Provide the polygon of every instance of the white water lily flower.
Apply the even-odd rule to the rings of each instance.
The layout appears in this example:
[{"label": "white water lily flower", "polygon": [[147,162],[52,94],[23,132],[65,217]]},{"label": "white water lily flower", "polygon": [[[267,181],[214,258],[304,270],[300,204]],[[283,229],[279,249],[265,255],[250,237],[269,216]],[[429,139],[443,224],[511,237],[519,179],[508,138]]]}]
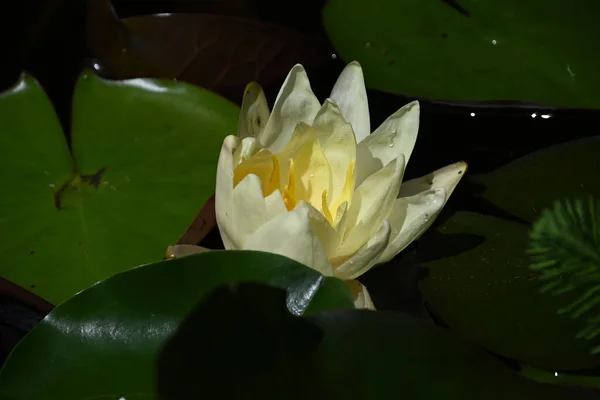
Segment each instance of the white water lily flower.
[{"label": "white water lily flower", "polygon": [[[261,86],[255,83],[248,84],[244,95],[237,136],[228,136],[224,141],[218,164],[215,200],[217,223],[226,249],[241,249],[271,252],[288,257],[313,268],[326,276],[334,276],[347,281],[353,290],[357,308],[374,308],[366,288],[355,279],[376,265],[390,260],[417,238],[431,225],[466,170],[466,163],[459,162],[440,169],[424,177],[401,183],[406,164],[410,158],[418,134],[420,109],[417,101],[409,103],[392,115],[371,134],[367,96],[361,66],[354,61],[345,68],[335,84],[330,97],[321,105],[313,93],[305,69],[300,65],[294,66],[285,81],[270,112]],[[175,255],[178,248],[170,248]]]}]

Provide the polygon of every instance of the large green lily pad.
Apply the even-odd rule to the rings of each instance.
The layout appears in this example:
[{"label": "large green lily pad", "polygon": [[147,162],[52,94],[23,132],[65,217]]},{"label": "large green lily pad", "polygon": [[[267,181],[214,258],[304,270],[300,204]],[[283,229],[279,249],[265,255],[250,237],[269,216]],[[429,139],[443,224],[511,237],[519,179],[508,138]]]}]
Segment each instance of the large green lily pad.
[{"label": "large green lily pad", "polygon": [[324,25],[334,46],[344,61],[358,60],[364,68],[367,85],[374,89],[430,99],[472,101],[499,100],[515,100],[559,107],[600,108],[600,98],[597,94],[600,90],[600,53],[598,49],[600,3],[594,0],[585,0],[567,3],[556,1],[532,0],[528,1],[510,0],[500,2],[489,0],[437,0],[433,1],[411,0],[329,0],[323,11]]},{"label": "large green lily pad", "polygon": [[[418,252],[432,260],[420,264],[428,270],[428,275],[421,283],[423,295],[434,311],[452,330],[500,355],[526,363],[552,370],[569,370],[586,369],[600,366],[600,357],[591,356],[592,343],[575,337],[584,326],[585,321],[572,319],[564,315],[558,315],[557,311],[580,294],[577,290],[567,295],[555,296],[539,292],[544,283],[538,280],[539,273],[529,270],[530,259],[526,253],[529,243],[529,226],[475,213],[458,212],[440,226],[436,232],[443,234],[434,240],[421,239]],[[468,234],[485,238],[484,242],[473,249],[448,257],[436,258],[435,254],[456,234]]]},{"label": "large green lily pad", "polygon": [[[31,331],[27,337],[13,351],[0,373],[0,399],[36,399],[59,398],[64,400],[90,398],[106,394],[141,393],[153,393],[156,376],[156,356],[184,318],[217,286],[236,282],[263,282],[287,290],[287,308],[295,314],[308,314],[330,309],[354,309],[350,288],[345,283],[335,278],[326,278],[310,268],[284,257],[270,253],[243,251],[211,251],[178,259],[162,261],[129,270],[111,277],[82,292],[56,308]],[[224,313],[219,316],[225,319],[234,318]]]},{"label": "large green lily pad", "polygon": [[[325,278],[308,268],[283,257],[267,253],[226,251],[206,253],[145,266],[121,273],[86,290],[55,309],[17,346],[0,373],[0,397],[12,400],[108,398],[163,399],[212,397],[216,392],[220,398],[356,398],[385,399],[400,397],[414,399],[561,399],[565,398],[596,399],[598,391],[541,384],[520,377],[483,350],[465,344],[443,330],[402,314],[354,310],[348,286],[334,278]],[[266,283],[279,289],[266,287],[257,283]]]},{"label": "large green lily pad", "polygon": [[205,201],[214,193],[216,165],[223,137],[236,131],[238,108],[227,100],[205,90],[181,83],[143,79],[120,81],[104,80],[85,70],[77,83],[73,103],[70,149],[49,100],[33,78],[24,75],[14,87],[0,95],[0,185],[3,194],[0,199],[0,275],[56,304],[94,283],[120,271],[162,258],[167,245],[177,242]]},{"label": "large green lily pad", "polygon": [[597,175],[600,170],[600,136],[572,141],[540,150],[510,163],[488,174],[471,177],[476,183],[485,184],[485,190],[482,195],[487,200],[509,212],[527,221],[532,222],[539,218],[543,210],[551,207],[555,200],[566,198],[586,198],[591,195],[600,197],[600,180]]}]

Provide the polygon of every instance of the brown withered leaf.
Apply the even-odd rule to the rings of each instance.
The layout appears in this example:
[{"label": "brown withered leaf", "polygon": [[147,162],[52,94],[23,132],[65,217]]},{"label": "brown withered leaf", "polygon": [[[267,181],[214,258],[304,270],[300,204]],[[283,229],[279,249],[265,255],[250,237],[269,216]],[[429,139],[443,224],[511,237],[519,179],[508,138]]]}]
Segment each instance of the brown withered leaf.
[{"label": "brown withered leaf", "polygon": [[40,297],[25,289],[15,284],[10,281],[0,277],[0,297],[5,297],[16,300],[33,309],[45,313],[50,312],[55,306]]},{"label": "brown withered leaf", "polygon": [[176,244],[182,244],[199,245],[202,241],[216,225],[215,204],[215,198],[214,195],[208,199],[191,224]]},{"label": "brown withered leaf", "polygon": [[288,28],[255,20],[228,16],[203,14],[160,14],[118,19],[108,1],[94,1],[88,3],[87,30],[87,47],[89,55],[97,59],[113,77],[119,79],[137,77],[174,78],[207,88],[239,103],[245,86],[249,81],[258,81],[264,86],[275,84],[279,85],[292,66],[299,62],[309,70],[331,61],[332,52],[329,44],[321,39],[310,37]]}]

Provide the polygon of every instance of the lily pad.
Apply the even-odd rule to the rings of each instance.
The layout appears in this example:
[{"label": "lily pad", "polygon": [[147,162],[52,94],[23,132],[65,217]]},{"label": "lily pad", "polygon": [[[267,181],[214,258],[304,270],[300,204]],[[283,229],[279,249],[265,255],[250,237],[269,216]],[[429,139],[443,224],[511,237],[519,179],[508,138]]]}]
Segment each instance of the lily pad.
[{"label": "lily pad", "polygon": [[541,212],[546,208],[550,208],[555,200],[566,198],[586,198],[591,195],[600,197],[600,180],[596,177],[600,168],[600,135],[568,142],[541,150],[512,162],[488,174],[471,177],[474,182],[485,185],[485,191],[481,194],[484,198],[514,215],[532,223],[541,216]]},{"label": "lily pad", "polygon": [[[354,305],[350,289],[344,282],[337,279],[324,277],[315,271],[290,259],[270,253],[243,251],[212,251],[177,259],[158,262],[129,270],[111,277],[78,294],[59,306],[43,319],[13,351],[0,372],[0,398],[13,399],[80,399],[112,394],[117,398],[124,393],[153,393],[156,376],[156,357],[161,348],[189,313],[212,291],[220,285],[238,282],[263,282],[287,290],[287,307],[295,314],[309,314],[332,308],[353,309]],[[219,312],[219,319],[233,318]],[[210,327],[214,320],[204,326]],[[238,334],[245,335],[243,329]]]},{"label": "lily pad", "polygon": [[4,194],[0,199],[0,275],[56,305],[81,290],[117,272],[162,258],[167,245],[175,243],[191,222],[198,210],[214,192],[216,164],[223,138],[235,131],[239,109],[227,100],[205,90],[181,83],[143,79],[120,81],[104,80],[86,70],[80,77],[74,94],[70,146],[67,142],[49,100],[33,78],[24,75],[12,89],[0,94],[0,185]]},{"label": "lily pad", "polygon": [[600,97],[596,95],[600,89],[600,54],[597,42],[600,32],[597,17],[600,13],[600,3],[594,0],[586,0],[568,3],[539,0],[523,1],[440,0],[432,1],[410,0],[382,0],[376,1],[350,0],[329,0],[323,11],[324,25],[335,49],[344,61],[358,60],[362,64],[367,84],[373,89],[430,99],[469,101],[512,100],[557,107],[582,108],[600,108]]},{"label": "lily pad", "polygon": [[558,315],[557,311],[580,294],[576,291],[567,295],[553,296],[539,292],[544,283],[538,280],[539,273],[529,270],[530,259],[526,253],[529,243],[529,226],[475,213],[458,212],[440,226],[435,241],[424,237],[419,244],[419,253],[430,259],[435,258],[436,251],[455,235],[466,233],[486,238],[484,242],[471,250],[421,263],[429,274],[420,284],[425,298],[440,319],[454,331],[497,354],[529,364],[553,370],[573,370],[594,368],[600,366],[600,358],[590,355],[592,345],[589,341],[576,339],[576,335],[584,326],[585,321],[574,320],[564,315]]},{"label": "lily pad", "polygon": [[[593,390],[540,384],[521,377],[481,349],[465,344],[443,330],[402,314],[354,310],[348,286],[334,278],[325,278],[309,268],[277,255],[267,253],[226,251],[212,252],[145,266],[119,274],[79,294],[57,308],[18,345],[0,372],[0,397],[12,400],[106,398],[201,398],[211,393],[220,393],[220,398],[279,398],[302,399],[318,397],[386,399],[397,397],[416,399],[520,399],[543,398],[551,400],[564,398],[595,399],[599,393]],[[290,304],[304,304],[303,318],[289,314]]]}]

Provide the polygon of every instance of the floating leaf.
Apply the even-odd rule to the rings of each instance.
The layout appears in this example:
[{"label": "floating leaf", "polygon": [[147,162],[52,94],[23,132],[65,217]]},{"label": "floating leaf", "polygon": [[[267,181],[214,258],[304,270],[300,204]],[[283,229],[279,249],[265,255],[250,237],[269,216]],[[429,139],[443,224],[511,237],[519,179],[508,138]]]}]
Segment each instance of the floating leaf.
[{"label": "floating leaf", "polygon": [[0,184],[4,194],[0,199],[0,275],[51,302],[57,304],[90,285],[111,275],[137,265],[161,259],[167,246],[174,243],[190,224],[198,210],[214,192],[216,164],[223,138],[236,130],[238,108],[221,97],[190,85],[141,79],[125,81],[107,81],[85,71],[78,81],[74,97],[70,150],[49,100],[33,78],[25,76],[11,89],[0,95]]},{"label": "floating leaf", "polygon": [[[541,384],[520,377],[482,349],[465,344],[443,330],[402,314],[359,310],[338,310],[353,307],[347,286],[337,279],[320,277],[316,272],[280,256],[264,253],[227,251],[207,253],[141,267],[115,276],[79,294],[56,309],[29,334],[11,355],[0,375],[0,397],[12,400],[106,398],[200,398],[218,392],[220,398],[353,398],[386,399],[398,397],[422,400],[436,398],[468,400],[473,399],[596,399],[598,391]],[[320,303],[302,318],[288,314],[284,302],[306,296],[295,296],[294,282],[302,282],[311,287],[320,282]],[[255,284],[261,281],[281,289]]]},{"label": "floating leaf", "polygon": [[600,3],[594,0],[586,0],[568,3],[537,0],[524,2],[513,0],[499,2],[472,0],[445,1],[397,0],[329,0],[323,11],[324,24],[333,45],[344,61],[358,60],[364,68],[367,85],[375,89],[412,96],[443,100],[479,101],[492,100],[515,100],[557,107],[600,108],[600,98],[597,94],[600,89],[600,54],[596,38],[600,35],[600,25],[596,22],[600,11]]},{"label": "floating leaf", "polygon": [[[560,298],[539,292],[544,283],[537,280],[540,274],[529,269],[529,257],[527,253],[529,226],[474,213],[458,212],[437,229],[441,235],[432,240],[425,236],[420,242],[418,252],[431,261],[420,263],[429,273],[420,285],[425,298],[439,318],[454,331],[502,356],[536,366],[556,370],[571,370],[592,368],[600,366],[600,357],[591,356],[589,345],[586,341],[576,339],[577,332],[583,328],[583,322],[556,313],[578,295],[576,291]],[[453,256],[435,259],[434,255],[445,241],[458,234],[469,234],[486,238],[482,244],[472,249]]]},{"label": "floating leaf", "polygon": [[591,195],[600,197],[600,180],[595,176],[600,169],[600,136],[596,136],[573,141],[543,149],[512,162],[488,174],[471,177],[475,182],[486,186],[482,196],[487,200],[509,212],[527,221],[532,222],[539,218],[543,209],[551,207],[554,201],[559,198],[570,197],[587,197]]}]

